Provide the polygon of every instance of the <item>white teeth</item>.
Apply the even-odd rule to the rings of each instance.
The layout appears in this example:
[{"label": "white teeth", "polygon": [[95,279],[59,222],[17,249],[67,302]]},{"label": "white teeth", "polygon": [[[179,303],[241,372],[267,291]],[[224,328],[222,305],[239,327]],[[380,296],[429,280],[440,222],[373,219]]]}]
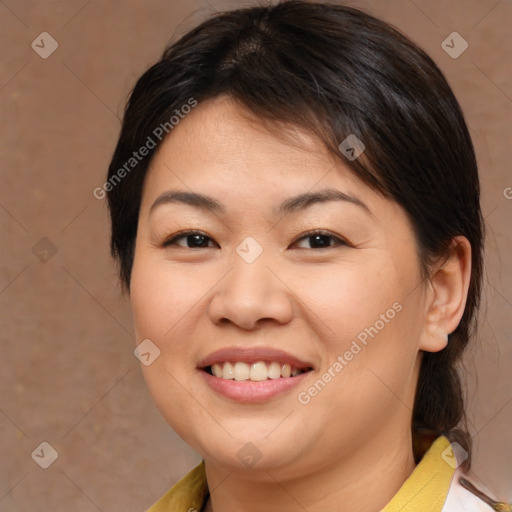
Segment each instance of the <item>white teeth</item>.
[{"label": "white teeth", "polygon": [[285,363],[281,363],[274,361],[267,363],[263,361],[259,361],[251,364],[240,362],[230,363],[232,362],[216,363],[211,366],[211,372],[216,377],[231,380],[242,381],[246,380],[257,381],[263,381],[269,379],[273,379],[295,377],[304,371]]},{"label": "white teeth", "polygon": [[250,369],[248,364],[241,362],[236,362],[234,366],[233,371],[234,379],[238,381],[243,380],[248,380],[250,375]]},{"label": "white teeth", "polygon": [[274,361],[269,364],[268,371],[268,377],[271,379],[276,379],[281,377],[281,367],[280,363]]},{"label": "white teeth", "polygon": [[212,373],[217,377],[222,377],[223,375],[223,371],[222,367],[218,364],[214,364],[213,366],[212,364]]},{"label": "white teeth", "polygon": [[258,362],[252,364],[250,368],[250,373],[249,378],[253,381],[262,381],[268,379],[268,374],[267,365],[263,362]]},{"label": "white teeth", "polygon": [[220,376],[216,375],[225,379],[234,379],[233,370],[233,366],[231,363],[227,362],[223,365],[222,371]]}]

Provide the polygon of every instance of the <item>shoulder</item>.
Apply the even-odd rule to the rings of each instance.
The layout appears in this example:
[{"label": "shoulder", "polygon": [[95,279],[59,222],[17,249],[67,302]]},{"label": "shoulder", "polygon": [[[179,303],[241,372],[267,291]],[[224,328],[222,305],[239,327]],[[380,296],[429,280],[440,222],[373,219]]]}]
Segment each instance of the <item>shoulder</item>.
[{"label": "shoulder", "polygon": [[[495,508],[489,504],[482,498],[486,497],[490,500],[494,500],[491,494],[487,494],[487,489],[478,489],[479,485],[473,484],[474,488],[471,492],[467,487],[463,485],[464,480],[469,481],[471,486],[472,478],[463,472],[459,467],[455,472],[453,476],[446,500],[441,512],[490,512],[494,510],[512,511],[512,508],[506,504],[502,504],[504,508]],[[480,498],[478,494],[482,496]]]}]

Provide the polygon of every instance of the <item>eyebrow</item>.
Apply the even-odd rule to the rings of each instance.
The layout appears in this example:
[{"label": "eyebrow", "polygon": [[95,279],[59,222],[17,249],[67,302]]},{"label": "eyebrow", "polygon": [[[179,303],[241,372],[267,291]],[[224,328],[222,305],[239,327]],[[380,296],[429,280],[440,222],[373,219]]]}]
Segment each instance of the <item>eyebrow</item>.
[{"label": "eyebrow", "polygon": [[[363,209],[372,216],[372,212],[366,204],[356,197],[333,188],[328,188],[315,192],[307,192],[289,198],[283,201],[277,208],[273,208],[272,213],[276,216],[281,216],[305,209],[315,204],[331,201],[339,201],[351,203]],[[211,212],[225,214],[226,210],[223,204],[213,197],[197,193],[175,190],[171,190],[163,193],[156,199],[150,208],[150,214],[158,207],[162,205],[175,203],[188,205],[200,209]]]}]

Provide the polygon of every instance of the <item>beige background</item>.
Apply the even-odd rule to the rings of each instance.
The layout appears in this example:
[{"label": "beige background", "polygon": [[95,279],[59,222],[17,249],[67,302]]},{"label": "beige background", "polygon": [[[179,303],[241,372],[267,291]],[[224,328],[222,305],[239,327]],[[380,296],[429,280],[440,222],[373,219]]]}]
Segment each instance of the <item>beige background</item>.
[{"label": "beige background", "polygon": [[[0,180],[0,320],[0,511],[143,511],[201,459],[170,430],[152,403],[141,375],[140,364],[133,354],[134,340],[128,301],[121,297],[108,251],[108,230],[106,203],[93,197],[94,188],[102,185],[118,132],[125,99],[136,78],[159,57],[167,41],[180,35],[214,11],[249,4],[245,2],[193,0],[91,0],[0,0]],[[512,232],[511,227],[512,199],[511,149],[512,75],[510,63],[512,12],[511,0],[388,0],[348,1],[394,24],[420,44],[445,72],[465,112],[477,150],[482,179],[483,209],[488,229],[486,286],[480,334],[467,361],[473,431],[477,450],[474,465],[475,480],[503,499],[512,500],[512,388],[511,384]],[[470,46],[457,60],[450,57],[440,44],[452,31],[458,31]],[[30,455],[43,440],[51,444],[59,458],[47,469],[40,468]],[[30,45],[44,31],[58,41],[58,49],[45,60]]]}]

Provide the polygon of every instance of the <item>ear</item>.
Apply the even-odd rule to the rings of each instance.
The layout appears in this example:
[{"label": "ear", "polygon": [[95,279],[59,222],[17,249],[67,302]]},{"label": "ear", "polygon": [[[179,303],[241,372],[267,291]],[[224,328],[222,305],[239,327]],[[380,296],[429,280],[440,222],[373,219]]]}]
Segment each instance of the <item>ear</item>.
[{"label": "ear", "polygon": [[465,236],[457,236],[452,239],[449,254],[442,262],[435,267],[429,280],[427,294],[425,323],[420,340],[419,349],[430,352],[436,352],[445,348],[448,342],[448,335],[456,329],[463,315],[466,304],[471,272],[471,245]]}]

